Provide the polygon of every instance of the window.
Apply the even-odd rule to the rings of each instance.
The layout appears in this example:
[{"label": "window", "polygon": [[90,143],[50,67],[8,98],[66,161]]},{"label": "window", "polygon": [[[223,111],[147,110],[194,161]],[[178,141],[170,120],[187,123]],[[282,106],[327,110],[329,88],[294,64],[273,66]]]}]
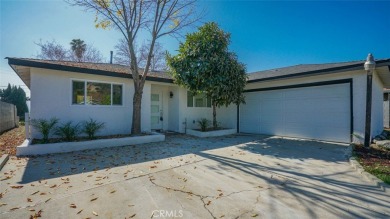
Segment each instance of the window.
[{"label": "window", "polygon": [[73,91],[72,99],[72,103],[75,104],[84,104],[84,100],[85,90],[84,92],[85,86],[85,82],[77,81],[73,81],[72,84],[72,93]]},{"label": "window", "polygon": [[123,89],[122,85],[113,84],[112,87],[113,85],[113,105],[122,105],[122,97]]},{"label": "window", "polygon": [[208,98],[203,94],[199,94],[195,95],[191,92],[187,91],[187,107],[211,107],[211,102],[210,98]]},{"label": "window", "polygon": [[107,83],[100,82],[82,81],[72,81],[72,104],[77,105],[122,105],[123,85]]}]

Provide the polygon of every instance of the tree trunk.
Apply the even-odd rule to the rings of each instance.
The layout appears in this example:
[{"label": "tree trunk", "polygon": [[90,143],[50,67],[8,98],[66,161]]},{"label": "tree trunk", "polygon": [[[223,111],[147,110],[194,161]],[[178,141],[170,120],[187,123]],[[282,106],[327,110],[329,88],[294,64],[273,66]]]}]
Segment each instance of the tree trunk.
[{"label": "tree trunk", "polygon": [[133,107],[132,126],[131,133],[134,134],[140,134],[141,132],[141,107],[142,93],[142,89],[144,88],[140,88],[138,85],[136,88],[135,86],[135,90],[133,98]]},{"label": "tree trunk", "polygon": [[213,128],[216,129],[217,127],[216,112],[216,104],[213,100],[212,104],[213,110]]}]

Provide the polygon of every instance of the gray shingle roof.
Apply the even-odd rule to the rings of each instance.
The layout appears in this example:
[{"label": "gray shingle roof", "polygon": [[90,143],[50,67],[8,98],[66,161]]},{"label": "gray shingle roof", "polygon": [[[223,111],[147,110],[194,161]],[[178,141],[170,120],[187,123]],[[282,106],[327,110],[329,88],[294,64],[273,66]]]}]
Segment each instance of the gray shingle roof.
[{"label": "gray shingle roof", "polygon": [[[248,74],[248,82],[265,81],[263,80],[279,79],[288,77],[301,76],[308,76],[318,74],[329,73],[333,73],[341,71],[352,70],[364,69],[364,64],[365,60],[360,61],[354,61],[333,63],[315,64],[303,64],[273,69],[255,72]],[[376,60],[377,63],[389,63],[390,59],[382,59],[380,60]]]},{"label": "gray shingle roof", "polygon": [[[272,80],[286,78],[308,76],[312,75],[333,73],[350,70],[362,70],[364,65],[365,60],[357,61],[319,64],[303,64],[292,66],[261,71],[250,73],[248,75],[248,83],[260,81]],[[59,61],[24,58],[7,58],[10,64],[33,67],[63,70],[68,71],[76,71],[80,72],[101,74],[101,72],[105,72],[114,76],[131,76],[130,70],[128,66],[121,65],[117,64],[101,63],[76,62],[68,61]],[[161,80],[172,83],[173,81],[171,76],[165,72],[160,71],[158,72],[149,72],[147,78],[151,80]],[[390,65],[390,59],[382,59],[377,61],[376,59],[377,65]]]}]

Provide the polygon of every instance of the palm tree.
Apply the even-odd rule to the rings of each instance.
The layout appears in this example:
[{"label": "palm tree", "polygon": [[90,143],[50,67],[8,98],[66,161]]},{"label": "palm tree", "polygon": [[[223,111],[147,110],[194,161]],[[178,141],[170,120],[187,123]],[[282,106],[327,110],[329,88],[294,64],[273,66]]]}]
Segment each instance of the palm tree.
[{"label": "palm tree", "polygon": [[81,62],[83,58],[83,56],[86,50],[86,45],[83,40],[78,39],[74,39],[70,42],[71,48],[76,57],[78,62]]}]

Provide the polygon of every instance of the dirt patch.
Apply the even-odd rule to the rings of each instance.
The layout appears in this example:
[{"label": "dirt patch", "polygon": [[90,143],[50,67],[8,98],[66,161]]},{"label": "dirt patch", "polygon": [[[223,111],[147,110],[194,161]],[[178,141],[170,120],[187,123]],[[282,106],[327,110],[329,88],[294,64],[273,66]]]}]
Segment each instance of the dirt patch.
[{"label": "dirt patch", "polygon": [[362,146],[355,146],[354,151],[354,153],[358,161],[363,167],[366,171],[374,175],[385,182],[385,183],[390,184],[390,150],[388,150],[380,148],[373,146],[375,147],[366,148]]},{"label": "dirt patch", "polygon": [[25,139],[25,125],[21,125],[18,127],[3,133],[3,134],[0,135],[0,155],[5,154],[16,155],[16,147],[22,144]]}]

